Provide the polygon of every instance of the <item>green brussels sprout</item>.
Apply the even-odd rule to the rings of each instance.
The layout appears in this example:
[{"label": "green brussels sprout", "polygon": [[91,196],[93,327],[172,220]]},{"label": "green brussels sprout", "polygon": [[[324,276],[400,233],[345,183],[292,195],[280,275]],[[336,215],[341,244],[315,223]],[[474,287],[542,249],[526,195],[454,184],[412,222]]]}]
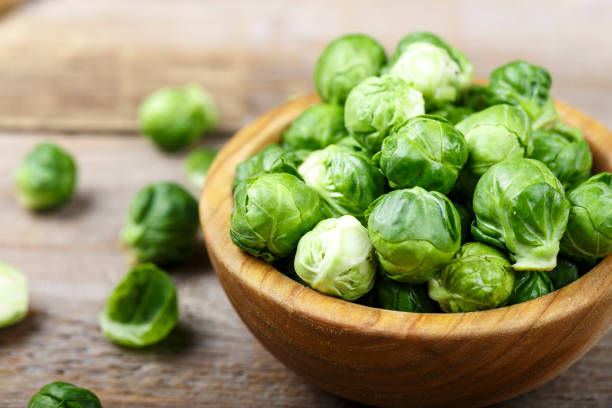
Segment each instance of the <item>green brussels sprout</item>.
[{"label": "green brussels sprout", "polygon": [[470,109],[474,111],[480,111],[492,105],[491,104],[489,93],[487,87],[479,85],[471,85],[464,94],[461,99],[459,103],[460,106]]},{"label": "green brussels sprout", "polygon": [[76,165],[70,154],[54,144],[48,143],[39,143],[27,154],[23,162],[17,170],[15,176],[15,185],[20,203],[25,207],[32,210],[45,210],[58,207],[68,202],[73,194],[76,182],[77,174]]},{"label": "green brussels sprout", "polygon": [[547,165],[561,182],[566,189],[571,189],[589,178],[591,173],[592,157],[588,144],[584,139],[581,132],[578,128],[567,127],[559,122],[555,128],[550,130],[543,129],[533,132],[533,138],[534,148],[533,153],[528,157],[542,161]]},{"label": "green brussels sprout", "polygon": [[33,395],[28,404],[28,408],[102,408],[101,403],[97,396],[87,389],[81,388],[69,383],[63,382],[53,382],[42,387],[37,393]]},{"label": "green brussels sprout", "polygon": [[372,306],[390,310],[418,313],[433,313],[437,311],[436,306],[428,296],[426,286],[424,285],[414,285],[397,282],[389,278],[383,273],[379,273],[376,279],[372,292],[371,302]]},{"label": "green brussels sprout", "polygon": [[402,125],[394,129],[390,136],[386,137],[382,143],[381,151],[375,155],[374,160],[378,162],[391,188],[404,188],[418,186],[422,187],[429,191],[433,190],[446,194],[451,190],[457,178],[459,172],[468,159],[468,152],[464,136],[447,121],[439,117],[427,115],[410,118]]},{"label": "green brussels sprout", "polygon": [[349,135],[344,125],[344,109],[342,106],[333,104],[318,104],[309,107],[295,120],[283,134],[283,145],[292,150],[306,149],[307,150],[317,150],[338,142],[343,138]]},{"label": "green brussels sprout", "polygon": [[473,208],[476,219],[472,226],[472,234],[477,240],[503,248],[507,248],[514,263],[513,268],[519,270],[552,270],[556,265],[556,258],[559,251],[559,242],[567,226],[570,204],[565,197],[563,187],[550,170],[542,162],[531,159],[515,159],[504,161],[493,166],[481,177],[476,186],[473,201]]},{"label": "green brussels sprout", "polygon": [[168,264],[181,262],[187,259],[191,254],[199,228],[198,204],[191,194],[176,183],[168,182],[158,182],[143,188],[135,197],[130,206],[127,219],[121,234],[121,239],[124,244],[131,249],[134,260],[140,262],[154,262],[158,264]]},{"label": "green brussels sprout", "polygon": [[374,283],[377,266],[373,248],[366,229],[354,216],[346,215],[339,218],[332,218],[324,220],[318,223],[315,228],[305,234],[299,241],[294,262],[294,267],[298,276],[312,288],[323,293],[351,301],[356,300],[370,291]]},{"label": "green brussels sprout", "polygon": [[552,281],[546,272],[540,271],[517,271],[516,274],[514,286],[511,294],[506,305],[512,305],[528,301],[545,295],[554,291],[555,289]]},{"label": "green brussels sprout", "polygon": [[365,153],[366,155],[370,156],[370,152],[353,137],[351,135],[340,140],[336,145],[348,148],[354,151]]},{"label": "green brussels sprout", "polygon": [[498,250],[482,243],[474,242],[463,244],[451,262],[435,275],[429,282],[429,297],[438,302],[443,311],[457,313],[492,309],[504,304],[512,292],[515,276],[506,257]]},{"label": "green brussels sprout", "polygon": [[554,285],[555,290],[559,289],[568,285],[573,282],[579,278],[579,271],[577,265],[561,257],[558,257],[557,266],[553,270],[548,272],[548,275],[552,281]]},{"label": "green brussels sprout", "polygon": [[462,53],[450,46],[434,34],[427,32],[415,32],[406,36],[398,43],[397,50],[391,58],[388,67],[388,72],[401,77],[412,86],[421,92],[428,106],[434,106],[457,100],[461,93],[468,88],[472,80],[474,69],[470,62]]},{"label": "green brussels sprout", "polygon": [[317,192],[326,203],[331,216],[352,215],[363,222],[364,218],[363,214],[369,204],[385,192],[385,179],[381,171],[366,154],[352,150],[348,148],[335,145],[330,145],[324,149],[312,152],[300,166],[298,170],[307,185]]},{"label": "green brussels sprout", "polygon": [[369,235],[381,265],[389,277],[397,281],[414,284],[425,283],[436,271],[449,262],[460,247],[461,234],[460,217],[450,200],[438,192],[429,192],[419,186],[410,189],[396,190],[380,197],[372,203],[365,213]]},{"label": "green brussels sprout", "polygon": [[458,106],[448,103],[438,107],[435,111],[428,112],[430,115],[442,117],[452,124],[454,125],[460,122],[475,112],[470,108],[462,106]]},{"label": "green brussels sprout", "polygon": [[345,126],[354,138],[371,152],[375,153],[380,150],[382,141],[393,127],[401,124],[407,119],[425,113],[423,99],[421,93],[411,87],[405,80],[389,75],[379,77],[371,77],[363,81],[353,89],[346,100],[345,111]]},{"label": "green brussels sprout", "polygon": [[193,186],[200,189],[204,186],[207,174],[218,152],[216,149],[204,148],[199,148],[190,153],[185,160],[184,165],[184,169],[188,179]]},{"label": "green brussels sprout", "polygon": [[319,95],[326,103],[343,104],[352,88],[368,77],[377,75],[386,62],[386,55],[382,46],[375,40],[369,36],[362,34],[349,34],[336,39],[327,46],[316,63],[314,74],[314,81],[316,89]]},{"label": "green brussels sprout", "polygon": [[148,136],[157,147],[166,151],[175,151],[183,149],[189,146],[199,139],[203,134],[215,128],[218,121],[218,112],[212,97],[200,86],[196,84],[189,84],[181,87],[165,87],[154,92],[143,101],[139,110],[139,119],[141,131]]},{"label": "green brussels sprout", "polygon": [[491,166],[504,160],[519,158],[529,155],[533,150],[530,125],[527,115],[519,108],[508,105],[496,105],[475,113],[458,123],[456,127],[465,137],[467,143],[469,155],[467,162],[459,176],[458,187],[466,197],[471,195],[478,180]]},{"label": "green brussels sprout", "polygon": [[568,197],[571,207],[567,228],[561,242],[561,253],[572,259],[594,261],[609,254],[612,250],[612,174],[606,172],[593,176],[568,193]]},{"label": "green brussels sprout", "polygon": [[553,101],[550,95],[552,80],[548,71],[542,67],[533,65],[525,61],[518,61],[511,62],[494,70],[490,75],[488,89],[492,104],[505,103],[520,106],[527,114],[531,120],[531,125],[534,130],[552,127],[558,120],[558,116],[555,110]]},{"label": "green brussels sprout", "polygon": [[113,290],[107,301],[104,310],[100,313],[99,322],[102,333],[112,342],[129,347],[143,347],[157,343],[166,338],[178,322],[179,314],[177,295],[175,286],[168,274],[153,264],[148,263],[134,266]]},{"label": "green brussels sprout", "polygon": [[239,184],[234,192],[234,208],[231,218],[230,234],[233,242],[239,247],[255,256],[259,257],[269,263],[281,258],[288,256],[295,250],[301,237],[323,219],[323,204],[318,194],[297,177],[286,173],[268,173],[245,181]]},{"label": "green brussels sprout", "polygon": [[463,244],[467,242],[472,240],[470,233],[471,224],[474,218],[474,215],[471,206],[467,206],[457,202],[453,202],[454,205],[458,213],[460,218],[461,230],[461,243]]},{"label": "green brussels sprout", "polygon": [[[253,155],[239,164],[236,168],[233,184],[234,188],[243,181],[253,177],[268,173],[286,173],[298,176],[296,153],[288,150],[278,145],[271,144],[259,152]],[[307,151],[309,155],[311,151]]]},{"label": "green brussels sprout", "polygon": [[0,262],[0,329],[13,325],[21,321],[26,317],[28,310],[28,284],[26,276],[22,272],[11,266],[4,263]]}]

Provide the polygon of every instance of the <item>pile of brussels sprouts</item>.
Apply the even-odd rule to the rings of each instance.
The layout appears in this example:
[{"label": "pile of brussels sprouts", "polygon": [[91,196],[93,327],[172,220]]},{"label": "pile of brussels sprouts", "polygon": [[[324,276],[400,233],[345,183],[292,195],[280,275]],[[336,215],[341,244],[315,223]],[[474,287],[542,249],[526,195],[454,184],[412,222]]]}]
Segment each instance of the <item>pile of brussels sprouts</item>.
[{"label": "pile of brussels sprouts", "polygon": [[534,299],[567,285],[612,250],[612,174],[604,173],[591,176],[592,154],[579,129],[561,123],[550,95],[551,77],[544,68],[522,61],[513,61],[492,71],[487,86],[472,85],[473,67],[465,56],[432,33],[416,32],[403,37],[390,59],[378,42],[365,34],[346,35],[330,43],[316,62],[314,84],[323,102],[307,108],[284,132],[281,145],[272,144],[237,166],[234,183],[234,208],[231,218],[230,238],[238,247],[272,264],[291,277],[321,293],[377,307],[410,312],[467,312],[491,309]]}]

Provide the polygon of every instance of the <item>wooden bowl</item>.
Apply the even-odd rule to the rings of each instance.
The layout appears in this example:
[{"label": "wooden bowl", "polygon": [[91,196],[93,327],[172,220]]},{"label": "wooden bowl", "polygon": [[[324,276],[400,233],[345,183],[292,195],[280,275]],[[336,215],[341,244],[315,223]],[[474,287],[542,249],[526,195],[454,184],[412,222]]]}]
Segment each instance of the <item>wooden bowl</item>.
[{"label": "wooden bowl", "polygon": [[[566,369],[595,344],[610,326],[612,319],[612,255],[608,257],[582,278],[562,289],[538,299],[512,306],[488,311],[459,314],[425,314],[390,311],[362,306],[320,294],[290,279],[269,265],[243,252],[231,242],[229,231],[233,202],[231,186],[236,165],[268,144],[279,141],[283,131],[305,108],[319,101],[315,95],[294,100],[264,115],[235,135],[220,152],[209,173],[200,204],[200,212],[207,248],[218,277],[231,303],[249,329],[272,354],[290,368],[321,388],[348,399],[378,406],[426,407],[435,406],[482,406],[508,399],[542,385]],[[601,125],[581,112],[558,102],[556,106],[565,123],[581,128],[593,151],[596,171],[612,171],[612,134]]]}]

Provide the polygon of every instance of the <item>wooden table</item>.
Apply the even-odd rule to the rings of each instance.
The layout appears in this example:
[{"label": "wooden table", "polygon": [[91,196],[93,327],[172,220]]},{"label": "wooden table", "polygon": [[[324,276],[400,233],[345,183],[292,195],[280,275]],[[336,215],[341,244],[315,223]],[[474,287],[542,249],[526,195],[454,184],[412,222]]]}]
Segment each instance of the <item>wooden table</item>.
[{"label": "wooden table", "polygon": [[[206,139],[205,145],[220,146],[239,127],[294,94],[312,91],[311,76],[313,64],[325,43],[342,32],[363,31],[378,37],[389,50],[401,35],[413,29],[432,28],[465,51],[477,68],[477,75],[484,78],[493,67],[516,58],[524,58],[548,67],[555,78],[554,94],[612,127],[612,54],[610,46],[612,3],[601,1],[568,2],[540,1],[536,10],[532,1],[498,2],[485,1],[377,2],[377,13],[372,13],[372,1],[309,2],[263,1],[122,1],[42,0],[29,2],[0,21],[0,260],[20,267],[30,278],[32,312],[22,324],[0,332],[0,407],[24,407],[31,394],[51,380],[70,381],[95,391],[107,407],[291,406],[354,406],[314,388],[281,365],[257,343],[235,314],[220,288],[203,249],[186,265],[171,271],[180,291],[181,324],[163,344],[138,352],[115,347],[102,336],[97,327],[98,314],[109,291],[127,269],[117,238],[131,197],[146,183],[158,180],[175,180],[185,184],[181,155],[163,155],[137,134],[136,111],[141,98],[159,86],[199,81],[217,98],[222,117],[219,130]],[[55,140],[73,153],[80,167],[78,193],[69,206],[55,213],[36,215],[25,211],[15,202],[11,176],[25,152],[40,139]],[[595,407],[612,405],[612,331],[584,357],[557,379],[500,407]]]}]

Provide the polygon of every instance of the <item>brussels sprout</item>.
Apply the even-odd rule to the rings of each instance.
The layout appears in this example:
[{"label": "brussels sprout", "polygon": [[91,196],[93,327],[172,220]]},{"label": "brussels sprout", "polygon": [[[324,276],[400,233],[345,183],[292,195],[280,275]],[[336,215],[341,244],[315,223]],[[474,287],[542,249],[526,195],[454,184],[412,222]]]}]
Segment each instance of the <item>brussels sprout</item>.
[{"label": "brussels sprout", "polygon": [[414,284],[425,283],[439,269],[450,261],[459,248],[461,236],[460,217],[450,200],[439,192],[428,192],[419,186],[411,189],[396,190],[380,197],[370,205],[365,214],[371,241],[376,250],[381,266],[393,280]]},{"label": "brussels sprout", "polygon": [[508,299],[507,305],[511,305],[521,303],[543,296],[554,291],[555,289],[552,281],[546,272],[540,271],[517,271],[514,285],[511,296]]},{"label": "brussels sprout", "polygon": [[468,159],[468,152],[464,136],[447,121],[439,117],[427,115],[410,118],[401,127],[395,128],[392,134],[383,140],[381,151],[374,157],[388,180],[391,188],[401,188],[418,186],[446,194],[451,190],[457,178],[458,173]]},{"label": "brussels sprout", "polygon": [[434,116],[438,116],[444,118],[449,122],[454,125],[458,123],[469,116],[475,112],[471,109],[463,106],[458,106],[448,103],[441,106],[435,110],[428,113]]},{"label": "brussels sprout", "polygon": [[376,270],[376,261],[373,248],[368,236],[368,232],[354,216],[346,215],[339,218],[332,218],[321,221],[314,229],[304,235],[299,241],[295,258],[294,265],[297,275],[311,287],[317,291],[351,301],[356,300],[371,290],[374,283]]},{"label": "brussels sprout", "polygon": [[316,151],[310,154],[298,170],[307,185],[317,192],[326,203],[331,216],[352,215],[364,222],[363,214],[369,204],[385,192],[385,178],[380,170],[366,154],[336,145],[330,145],[324,149]]},{"label": "brussels sprout", "polygon": [[393,127],[401,124],[409,118],[425,113],[422,95],[401,78],[386,75],[381,77],[372,77],[365,80],[353,89],[346,100],[345,111],[345,124],[347,129],[356,140],[374,154],[380,149],[382,141]]},{"label": "brussels sprout", "polygon": [[552,83],[551,77],[547,70],[542,67],[533,65],[525,61],[514,61],[496,69],[490,74],[488,89],[492,104],[499,103],[505,103],[520,106],[527,114],[531,120],[531,125],[534,130],[552,127],[558,120],[558,116],[555,110],[553,101],[550,95],[550,90]]},{"label": "brussels sprout", "polygon": [[467,162],[459,176],[459,190],[466,196],[471,195],[478,179],[493,165],[504,160],[526,157],[533,151],[533,146],[529,119],[521,109],[508,105],[496,105],[471,115],[457,124],[456,128],[465,136],[469,153],[469,157]]},{"label": "brussels sprout", "polygon": [[233,184],[234,188],[243,181],[249,178],[258,176],[267,173],[288,173],[294,175],[299,176],[297,168],[295,153],[290,152],[281,146],[272,144],[240,163],[236,168],[235,176]]},{"label": "brussels sprout", "polygon": [[321,149],[329,145],[337,142],[349,135],[344,125],[344,109],[342,106],[333,104],[317,104],[309,107],[295,120],[283,134],[283,145],[293,150],[303,149],[310,150],[314,150]]},{"label": "brussels sprout", "polygon": [[531,159],[515,159],[504,161],[493,166],[481,177],[476,186],[473,201],[473,207],[476,219],[472,226],[472,235],[478,240],[509,250],[514,261],[514,270],[552,270],[556,265],[556,257],[559,250],[559,242],[566,228],[569,214],[569,203],[565,197],[563,187],[550,170],[542,162]]},{"label": "brussels sprout", "polygon": [[140,106],[139,117],[141,131],[145,134],[161,149],[167,151],[175,151],[183,149],[194,143],[206,132],[216,127],[218,119],[218,113],[212,97],[200,86],[196,84],[190,84],[180,87],[165,87],[154,92],[146,98]]},{"label": "brussels sprout", "polygon": [[553,270],[548,272],[548,275],[552,281],[554,285],[555,290],[559,289],[568,285],[573,282],[579,278],[579,273],[577,265],[565,259],[558,257],[557,266]]},{"label": "brussels sprout", "polygon": [[491,105],[489,93],[487,87],[479,85],[471,85],[464,94],[461,99],[459,105],[466,108],[470,109],[474,111],[478,111],[483,110]]},{"label": "brussels sprout", "polygon": [[609,254],[612,250],[612,173],[600,173],[588,179],[573,190],[569,192],[568,196],[571,206],[567,228],[561,242],[561,253],[570,258],[579,260],[594,261]]},{"label": "brussels sprout", "polygon": [[514,273],[507,259],[500,251],[482,243],[473,242],[462,245],[452,261],[434,276],[429,282],[429,296],[440,304],[443,311],[456,313],[461,312],[469,312],[496,308],[504,303],[511,294],[515,278]]},{"label": "brussels sprout", "polygon": [[15,174],[15,183],[20,203],[25,207],[34,210],[45,210],[60,206],[68,202],[72,196],[76,182],[77,172],[76,166],[71,156],[58,146],[50,143],[39,143],[29,152]]},{"label": "brussels sprout", "polygon": [[414,32],[403,38],[398,44],[397,49],[390,61],[388,68],[389,72],[402,78],[422,93],[428,106],[434,106],[449,102],[455,101],[471,82],[474,70],[472,65],[462,53],[450,46],[434,34],[426,32]]},{"label": "brussels sprout", "polygon": [[366,155],[370,156],[370,152],[353,137],[351,135],[340,140],[336,145],[348,148],[354,151],[365,153]]},{"label": "brussels sprout", "polygon": [[316,89],[319,95],[325,102],[339,104],[343,104],[352,88],[366,78],[378,74],[386,61],[386,56],[383,47],[375,40],[369,36],[362,34],[349,34],[336,39],[327,46],[316,63],[314,74],[314,81]]},{"label": "brussels sprout", "polygon": [[436,312],[436,306],[428,296],[426,286],[424,285],[415,285],[400,283],[389,278],[383,273],[379,273],[377,277],[372,291],[371,302],[372,306],[390,310],[418,313],[431,313]]},{"label": "brussels sprout", "polygon": [[69,383],[61,382],[53,382],[42,387],[37,393],[33,395],[28,404],[28,408],[102,408],[101,403],[97,396],[87,389],[81,388]]},{"label": "brussels sprout", "polygon": [[587,142],[583,139],[581,131],[577,128],[566,127],[559,122],[553,130],[538,130],[533,133],[534,152],[528,157],[543,161],[567,189],[574,187],[588,179],[591,173],[592,160],[592,156]]},{"label": "brussels sprout", "polygon": [[195,187],[201,189],[204,185],[206,178],[208,172],[218,152],[216,149],[203,148],[199,148],[190,153],[185,160],[184,165],[185,172],[191,184]]},{"label": "brussels sprout", "polygon": [[453,203],[458,213],[460,218],[461,232],[461,243],[463,244],[467,242],[472,240],[470,233],[471,224],[474,218],[474,215],[471,206],[466,206],[460,203],[454,202]]},{"label": "brussels sprout", "polygon": [[21,272],[15,268],[0,261],[0,329],[17,323],[21,321],[26,317],[28,310],[28,285],[26,276]]},{"label": "brussels sprout", "polygon": [[171,182],[158,182],[150,185],[141,190],[133,200],[130,206],[127,219],[121,234],[121,241],[131,249],[135,261],[144,262],[148,261],[163,264],[177,263],[186,260],[189,256],[193,248],[199,227],[198,204],[192,195],[179,185]]},{"label": "brussels sprout", "polygon": [[295,176],[285,173],[268,173],[245,181],[239,184],[234,192],[234,208],[231,218],[230,236],[233,242],[242,249],[270,263],[277,259],[290,255],[296,248],[301,237],[324,218],[322,209],[323,205],[318,194]]},{"label": "brussels sprout", "polygon": [[176,289],[174,284],[166,272],[151,264],[143,264],[133,267],[113,290],[107,301],[104,309],[100,315],[99,323],[103,334],[114,343],[130,347],[143,347],[157,343],[167,337],[178,322],[179,313]]}]

